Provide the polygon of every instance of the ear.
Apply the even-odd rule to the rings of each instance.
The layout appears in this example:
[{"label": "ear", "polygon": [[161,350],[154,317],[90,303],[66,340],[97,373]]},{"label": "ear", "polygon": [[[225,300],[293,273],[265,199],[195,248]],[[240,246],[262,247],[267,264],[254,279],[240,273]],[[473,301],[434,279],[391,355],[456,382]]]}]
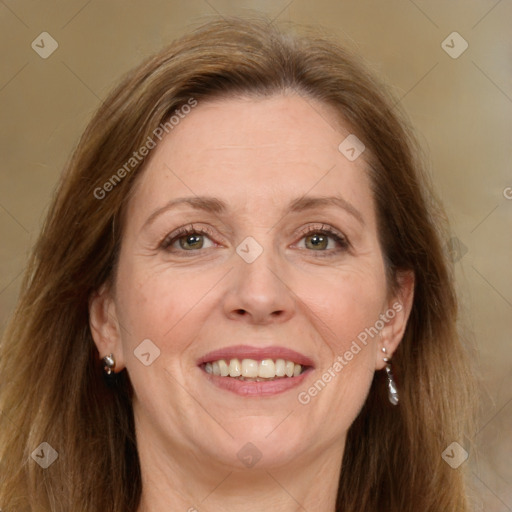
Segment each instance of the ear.
[{"label": "ear", "polygon": [[122,370],[125,366],[121,338],[121,330],[116,311],[116,305],[109,286],[104,283],[101,288],[92,294],[89,300],[89,323],[94,342],[98,350],[101,359],[107,355],[113,353],[115,360],[115,372]]},{"label": "ear", "polygon": [[[385,325],[380,333],[380,339],[377,345],[378,353],[376,356],[376,370],[383,369],[386,363],[382,360],[385,356],[391,359],[393,354],[401,341],[404,335],[408,320],[412,307],[414,295],[415,276],[413,271],[399,271],[397,276],[398,288],[397,292],[387,299],[386,305],[387,309],[381,314],[380,318],[384,321]],[[385,355],[382,350],[383,346],[387,350]]]}]

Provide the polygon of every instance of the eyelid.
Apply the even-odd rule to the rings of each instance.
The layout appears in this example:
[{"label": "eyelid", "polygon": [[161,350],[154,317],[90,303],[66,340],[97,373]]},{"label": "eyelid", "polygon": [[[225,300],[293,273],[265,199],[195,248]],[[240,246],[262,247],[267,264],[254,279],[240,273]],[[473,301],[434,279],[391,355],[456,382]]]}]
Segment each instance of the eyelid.
[{"label": "eyelid", "polygon": [[[341,232],[335,228],[325,223],[312,223],[302,228],[296,232],[295,237],[300,237],[295,244],[302,240],[305,237],[311,234],[320,233],[329,236],[335,240],[341,248],[337,250],[323,251],[318,251],[318,253],[324,253],[329,254],[349,249],[351,245],[347,237]],[[191,234],[198,234],[207,236],[217,247],[219,244],[216,240],[222,237],[208,225],[197,226],[197,224],[192,223],[187,225],[179,227],[172,232],[167,234],[161,241],[158,246],[159,248],[168,249],[181,237]],[[189,252],[187,251],[178,251],[181,252]],[[197,251],[189,251],[192,253]]]},{"label": "eyelid", "polygon": [[307,234],[322,232],[331,236],[338,237],[342,241],[348,245],[350,245],[350,243],[346,235],[345,235],[340,231],[333,227],[327,224],[323,223],[313,223],[299,230],[296,235],[302,237],[309,235]]},{"label": "eyelid", "polygon": [[197,224],[190,223],[192,224],[185,225],[178,228],[164,237],[159,244],[159,248],[167,249],[178,239],[183,236],[190,234],[195,234],[195,233],[208,236],[212,242],[218,245],[214,238],[218,237],[220,238],[214,230],[208,226],[201,226],[197,227]]}]

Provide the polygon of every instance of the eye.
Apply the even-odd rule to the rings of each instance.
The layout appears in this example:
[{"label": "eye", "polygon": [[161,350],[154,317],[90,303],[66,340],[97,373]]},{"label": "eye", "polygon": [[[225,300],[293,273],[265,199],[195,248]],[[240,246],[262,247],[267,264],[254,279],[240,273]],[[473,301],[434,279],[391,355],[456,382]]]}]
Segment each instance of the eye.
[{"label": "eye", "polygon": [[215,245],[209,236],[213,236],[210,230],[206,228],[194,228],[194,226],[186,226],[179,229],[166,237],[161,244],[161,248],[171,252],[190,252],[211,247]]},{"label": "eye", "polygon": [[310,226],[301,232],[302,237],[298,244],[299,248],[321,253],[328,253],[321,256],[331,255],[340,251],[346,251],[349,247],[349,243],[345,236],[329,226],[323,224],[320,226]]},{"label": "eye", "polygon": [[[307,250],[310,252],[317,252],[319,256],[331,256],[342,251],[346,251],[350,246],[346,237],[333,228],[325,224],[309,226],[300,232],[301,238],[297,244],[298,248]],[[214,236],[212,230],[206,227],[197,228],[192,225],[182,227],[165,237],[160,246],[164,250],[175,253],[190,253],[213,247],[217,245],[212,239]]]}]

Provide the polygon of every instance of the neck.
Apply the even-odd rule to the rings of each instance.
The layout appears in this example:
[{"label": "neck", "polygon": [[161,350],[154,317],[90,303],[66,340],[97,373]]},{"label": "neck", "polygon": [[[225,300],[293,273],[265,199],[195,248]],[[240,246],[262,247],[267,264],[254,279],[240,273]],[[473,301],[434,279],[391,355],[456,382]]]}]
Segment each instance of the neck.
[{"label": "neck", "polygon": [[295,512],[300,509],[310,512],[334,512],[343,450],[343,445],[330,446],[319,452],[304,454],[285,465],[279,467],[265,466],[243,469],[232,467],[204,458],[200,454],[189,451],[180,452],[179,447],[173,447],[171,456],[157,443],[147,442],[148,437],[141,435],[139,446],[143,490],[138,512],[209,512],[243,510],[247,512],[270,510],[278,512]]}]

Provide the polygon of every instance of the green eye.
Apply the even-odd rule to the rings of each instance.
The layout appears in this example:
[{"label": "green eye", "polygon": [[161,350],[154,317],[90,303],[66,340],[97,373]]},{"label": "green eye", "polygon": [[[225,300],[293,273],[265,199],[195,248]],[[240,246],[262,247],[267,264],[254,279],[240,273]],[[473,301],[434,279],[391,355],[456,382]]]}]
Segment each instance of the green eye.
[{"label": "green eye", "polygon": [[166,237],[161,244],[161,248],[171,252],[192,252],[211,247],[215,245],[211,238],[213,235],[204,228],[199,229],[191,227],[185,227]]},{"label": "green eye", "polygon": [[317,252],[319,256],[335,255],[341,251],[346,251],[349,247],[349,242],[345,237],[327,225],[311,227],[302,232],[302,237],[298,245],[299,248],[307,250],[311,252]]},{"label": "green eye", "polygon": [[194,234],[188,235],[183,236],[178,239],[180,248],[186,250],[201,249],[204,244],[204,235],[198,234]]},{"label": "green eye", "polygon": [[329,244],[329,239],[330,237],[323,234],[315,233],[316,234],[305,236],[305,244],[308,249],[319,250],[327,249]]}]

